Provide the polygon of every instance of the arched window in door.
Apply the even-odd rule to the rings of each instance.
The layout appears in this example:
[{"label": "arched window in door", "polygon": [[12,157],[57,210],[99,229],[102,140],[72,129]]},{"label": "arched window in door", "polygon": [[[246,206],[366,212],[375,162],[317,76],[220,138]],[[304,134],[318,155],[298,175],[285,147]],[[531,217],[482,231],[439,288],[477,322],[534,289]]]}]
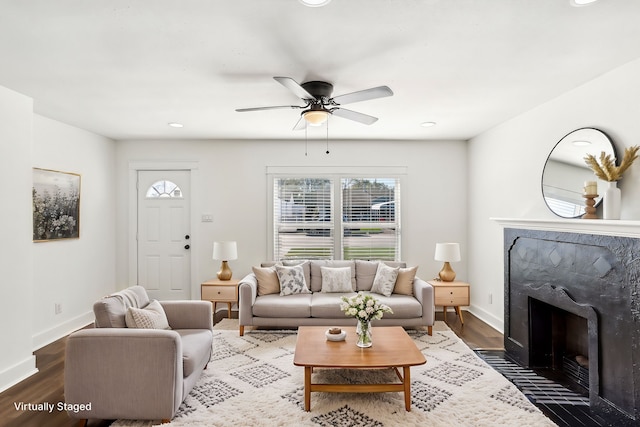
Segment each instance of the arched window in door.
[{"label": "arched window in door", "polygon": [[168,180],[162,180],[156,182],[149,187],[146,193],[146,198],[182,198],[183,194],[181,190],[178,185]]}]

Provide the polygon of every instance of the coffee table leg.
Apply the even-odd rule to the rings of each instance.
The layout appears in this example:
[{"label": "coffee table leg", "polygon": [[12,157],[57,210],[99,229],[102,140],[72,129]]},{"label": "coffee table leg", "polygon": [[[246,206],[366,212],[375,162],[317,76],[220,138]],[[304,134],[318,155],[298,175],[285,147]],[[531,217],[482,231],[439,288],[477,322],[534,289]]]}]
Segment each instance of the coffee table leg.
[{"label": "coffee table leg", "polygon": [[403,369],[403,373],[404,381],[403,379],[404,387],[404,394],[406,411],[411,411],[411,395],[410,386],[411,388],[410,367],[406,365]]},{"label": "coffee table leg", "polygon": [[311,385],[311,381],[312,367],[307,366],[306,368],[305,366],[305,380],[304,378],[305,383],[304,388],[305,410],[306,412],[310,411],[310,401]]}]

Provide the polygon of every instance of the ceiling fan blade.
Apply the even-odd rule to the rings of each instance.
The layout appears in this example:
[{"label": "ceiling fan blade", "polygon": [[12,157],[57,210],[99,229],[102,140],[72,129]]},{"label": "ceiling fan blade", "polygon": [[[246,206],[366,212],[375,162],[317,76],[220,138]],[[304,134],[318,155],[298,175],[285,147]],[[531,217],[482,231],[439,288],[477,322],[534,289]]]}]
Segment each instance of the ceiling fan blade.
[{"label": "ceiling fan blade", "polygon": [[389,87],[385,86],[381,86],[372,88],[359,91],[337,96],[332,99],[336,104],[341,105],[369,100],[379,98],[391,96],[393,95],[393,91]]},{"label": "ceiling fan blade", "polygon": [[264,110],[285,109],[297,109],[306,108],[303,106],[295,106],[291,105],[293,106],[272,106],[262,107],[242,108],[234,110],[237,112],[260,111]]},{"label": "ceiling fan blade", "polygon": [[305,89],[293,79],[289,77],[272,77],[277,81],[287,88],[292,92],[298,97],[305,100],[315,100],[316,98],[312,95]]},{"label": "ceiling fan blade", "polygon": [[376,122],[378,118],[351,110],[340,108],[336,108],[331,110],[332,114],[343,118],[359,122],[363,124],[370,125]]},{"label": "ceiling fan blade", "polygon": [[292,130],[301,130],[305,129],[306,125],[306,120],[305,122],[304,118],[302,114],[299,119],[296,123]]}]

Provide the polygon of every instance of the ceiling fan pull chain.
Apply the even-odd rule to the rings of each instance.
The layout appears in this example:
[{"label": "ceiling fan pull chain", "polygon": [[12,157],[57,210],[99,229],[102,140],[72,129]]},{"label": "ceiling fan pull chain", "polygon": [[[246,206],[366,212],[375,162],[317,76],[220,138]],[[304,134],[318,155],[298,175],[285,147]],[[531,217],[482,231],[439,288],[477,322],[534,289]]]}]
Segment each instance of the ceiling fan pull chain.
[{"label": "ceiling fan pull chain", "polygon": [[329,126],[329,117],[327,117],[326,126],[326,152],[327,156],[330,152],[329,149],[329,144],[328,142],[329,138],[328,134]]}]

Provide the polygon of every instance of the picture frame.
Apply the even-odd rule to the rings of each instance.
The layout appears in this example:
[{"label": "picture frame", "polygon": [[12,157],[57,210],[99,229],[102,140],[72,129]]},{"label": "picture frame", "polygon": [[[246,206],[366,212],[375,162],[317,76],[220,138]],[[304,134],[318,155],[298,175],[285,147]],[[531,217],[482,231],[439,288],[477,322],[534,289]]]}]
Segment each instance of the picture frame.
[{"label": "picture frame", "polygon": [[65,239],[78,239],[80,235],[80,200],[81,178],[79,174],[39,168],[33,168],[33,186],[32,190],[33,206],[33,242],[42,242]]}]

